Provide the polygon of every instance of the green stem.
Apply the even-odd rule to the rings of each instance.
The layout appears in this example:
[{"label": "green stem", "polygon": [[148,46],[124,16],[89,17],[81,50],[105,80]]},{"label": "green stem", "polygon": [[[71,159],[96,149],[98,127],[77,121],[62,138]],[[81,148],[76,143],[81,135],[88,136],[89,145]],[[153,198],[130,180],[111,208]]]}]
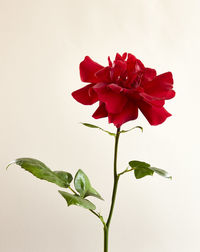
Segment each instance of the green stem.
[{"label": "green stem", "polygon": [[118,174],[119,177],[124,174],[128,172],[133,171],[135,168],[128,169],[128,168],[122,172]]},{"label": "green stem", "polygon": [[69,186],[68,188],[76,195],[79,195],[74,191],[76,190],[74,190]]},{"label": "green stem", "polygon": [[118,185],[119,177],[117,173],[117,161],[118,145],[120,133],[120,128],[118,128],[116,133],[115,140],[114,157],[114,181],[113,188],[112,199],[109,214],[106,224],[104,226],[104,252],[108,252],[108,239],[110,223],[111,221],[114,208],[116,197],[117,189]]},{"label": "green stem", "polygon": [[104,252],[107,252],[108,250],[108,230],[107,226],[104,226]]}]

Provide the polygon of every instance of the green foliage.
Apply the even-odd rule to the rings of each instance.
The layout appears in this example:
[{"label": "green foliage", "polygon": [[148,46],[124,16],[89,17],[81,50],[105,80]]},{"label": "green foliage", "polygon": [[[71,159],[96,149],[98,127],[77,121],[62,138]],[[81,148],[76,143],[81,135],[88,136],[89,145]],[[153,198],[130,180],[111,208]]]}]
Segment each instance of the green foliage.
[{"label": "green foliage", "polygon": [[100,129],[99,128],[99,127],[95,125],[87,123],[80,123],[87,127],[94,128]]},{"label": "green foliage", "polygon": [[169,179],[172,179],[172,176],[169,175],[168,172],[162,169],[154,167],[150,167],[150,169],[159,175]]},{"label": "green foliage", "polygon": [[134,167],[134,172],[136,179],[139,179],[144,177],[148,175],[153,175],[154,172],[150,169],[149,170],[150,164],[144,162],[136,161],[130,161],[129,164],[133,169]]},{"label": "green foliage", "polygon": [[40,161],[36,159],[28,158],[19,158],[12,162],[7,166],[9,166],[14,163],[20,166],[27,171],[28,171],[38,178],[55,184],[61,187],[65,188],[69,187],[70,184],[73,178],[71,174],[67,172],[63,171],[53,171],[48,168],[45,164]]},{"label": "green foliage", "polygon": [[[83,125],[87,127],[92,128],[98,129],[106,133],[107,133],[112,136],[116,136],[116,134],[109,131],[105,130],[102,128],[98,126],[92,124],[86,123],[80,123]],[[118,133],[126,133],[133,130],[133,129],[137,129],[138,127],[143,133],[143,128],[140,126],[136,126],[132,128],[127,130],[122,130]]]},{"label": "green foliage", "polygon": [[96,206],[91,202],[77,195],[74,195],[67,192],[61,191],[59,189],[59,193],[63,196],[66,201],[68,205],[68,206],[73,205],[80,206],[87,209],[91,210],[95,210],[96,208]]},{"label": "green foliage", "polygon": [[136,126],[128,130],[121,130],[120,133],[126,133],[133,130],[133,129],[137,129],[138,127],[143,133],[143,128],[140,126]]},{"label": "green foliage", "polygon": [[83,125],[90,128],[95,128],[100,130],[112,136],[115,136],[116,134],[103,129],[103,128],[100,127],[92,124],[86,123],[80,123]]},{"label": "green foliage", "polygon": [[142,168],[138,169],[135,169],[134,171],[136,179],[139,179],[145,177],[143,176],[151,175],[152,176],[154,172],[150,169],[148,168]]},{"label": "green foliage", "polygon": [[75,188],[80,194],[81,197],[84,198],[88,196],[93,196],[102,200],[103,199],[99,193],[92,187],[89,179],[85,173],[81,170],[79,169],[75,176],[74,180],[74,184]]},{"label": "green foliage", "polygon": [[134,160],[129,162],[130,167],[134,170],[134,172],[136,179],[139,179],[144,177],[148,175],[152,175],[151,176],[155,173],[154,172],[161,176],[165,177],[166,178],[171,178],[166,171],[158,168],[153,167],[152,168],[150,164],[143,162]]},{"label": "green foliage", "polygon": [[134,160],[132,161],[130,161],[129,164],[132,168],[136,169],[139,168],[137,169],[142,168],[146,168],[150,167],[150,164],[147,164],[149,163]]}]

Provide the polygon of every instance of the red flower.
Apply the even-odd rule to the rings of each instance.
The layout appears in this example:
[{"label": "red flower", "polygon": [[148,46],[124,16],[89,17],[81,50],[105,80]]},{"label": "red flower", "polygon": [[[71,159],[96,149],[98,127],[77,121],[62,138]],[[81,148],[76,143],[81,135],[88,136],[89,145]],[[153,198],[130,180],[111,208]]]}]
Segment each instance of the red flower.
[{"label": "red flower", "polygon": [[175,92],[173,89],[173,80],[171,72],[167,72],[160,75],[156,75],[156,71],[153,69],[144,67],[143,63],[134,56],[135,55],[125,53],[121,56],[118,52],[113,63],[108,56],[109,66],[104,67],[93,61],[90,57],[86,56],[84,60],[80,64],[80,76],[82,81],[90,83],[84,87],[73,92],[72,95],[77,101],[85,105],[91,105],[99,101],[99,106],[92,116],[96,119],[108,117],[109,123],[113,123],[117,127],[119,127],[127,121],[134,120],[138,117],[138,109],[141,111],[151,125],[157,125],[163,123],[171,114],[166,111],[164,107],[165,100],[173,98],[175,96]]}]

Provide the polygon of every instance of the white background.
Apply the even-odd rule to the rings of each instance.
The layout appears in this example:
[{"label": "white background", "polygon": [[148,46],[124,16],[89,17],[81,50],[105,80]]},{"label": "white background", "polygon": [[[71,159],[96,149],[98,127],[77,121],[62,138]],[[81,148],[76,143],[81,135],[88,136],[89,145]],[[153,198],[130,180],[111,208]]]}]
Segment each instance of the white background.
[{"label": "white background", "polygon": [[97,105],[89,107],[80,105],[71,96],[71,92],[83,86],[79,78],[79,64],[87,54],[101,64],[106,66],[108,54],[113,59],[116,53],[130,52],[143,61],[145,66],[155,68],[158,74],[172,70],[175,84],[176,97],[166,103],[166,108],[173,116],[160,126],[151,127],[140,113],[138,120],[124,124],[124,129],[137,125],[144,126],[144,134],[137,130],[121,137],[119,152],[119,170],[126,168],[127,162],[133,159],[143,160],[168,171],[174,176],[172,181],[157,176],[136,180],[132,174],[128,174],[121,178],[115,210],[110,228],[110,252],[132,251],[143,252],[200,252],[200,216],[199,153],[199,104],[200,81],[199,72],[199,26],[200,22],[199,11],[200,6],[199,1],[191,0],[147,0],[112,0],[73,0],[0,0],[0,137],[1,154],[0,163],[0,252],[75,252],[79,251],[96,252],[103,252],[103,234],[101,224],[89,211],[74,206],[68,208],[63,198],[58,194],[56,185],[38,180],[18,166],[13,166],[6,172],[5,167],[12,160],[19,157],[33,157],[41,160],[54,170],[66,170],[74,174],[80,167],[87,173],[96,189],[103,195],[105,202],[94,200],[99,211],[106,216],[109,208],[112,186],[113,138],[101,132],[81,126],[79,122],[88,122],[100,125],[109,130],[114,130],[113,126],[107,124],[107,119],[94,120],[91,116]]}]

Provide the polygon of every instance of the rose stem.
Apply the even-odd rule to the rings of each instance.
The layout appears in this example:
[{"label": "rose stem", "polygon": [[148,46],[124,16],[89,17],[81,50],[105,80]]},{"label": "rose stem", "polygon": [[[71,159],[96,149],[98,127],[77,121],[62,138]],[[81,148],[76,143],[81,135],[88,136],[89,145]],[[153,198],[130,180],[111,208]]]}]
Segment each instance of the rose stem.
[{"label": "rose stem", "polygon": [[120,133],[120,128],[117,128],[117,130],[115,138],[114,156],[114,182],[113,187],[112,198],[109,215],[106,224],[104,226],[104,252],[108,252],[108,237],[110,224],[114,208],[116,196],[117,190],[118,185],[119,177],[117,173],[117,161],[118,145]]}]

